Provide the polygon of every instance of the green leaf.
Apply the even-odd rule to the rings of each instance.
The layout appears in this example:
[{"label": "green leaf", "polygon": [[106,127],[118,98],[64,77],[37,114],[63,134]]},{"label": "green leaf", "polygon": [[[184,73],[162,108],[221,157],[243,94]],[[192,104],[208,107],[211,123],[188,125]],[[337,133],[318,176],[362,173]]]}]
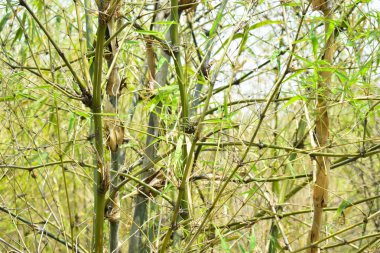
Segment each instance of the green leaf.
[{"label": "green leaf", "polygon": [[129,45],[132,45],[139,44],[139,42],[134,40],[127,40],[125,43]]},{"label": "green leaf", "polygon": [[299,100],[303,100],[306,101],[306,98],[298,95],[293,97],[286,103],[285,102],[284,108],[288,107],[290,105]]},{"label": "green leaf", "polygon": [[15,36],[11,44],[12,48],[13,46],[13,45],[16,41],[20,40],[23,32],[22,28],[21,27],[17,29]]},{"label": "green leaf", "polygon": [[277,20],[264,20],[266,21],[259,22],[249,27],[249,30],[253,30],[267,25],[278,24],[279,24],[283,23],[283,21]]},{"label": "green leaf", "polygon": [[351,202],[347,200],[343,200],[338,207],[337,211],[336,212],[337,215],[340,216],[341,216],[344,211],[347,207],[351,206]]},{"label": "green leaf", "polygon": [[239,50],[239,54],[238,52],[239,55],[244,51],[247,40],[248,40],[249,28],[246,26],[244,29],[244,31],[241,42]]},{"label": "green leaf", "polygon": [[274,50],[274,51],[270,59],[271,60],[271,64],[274,64],[276,60],[277,67],[279,68],[281,67],[278,61],[279,59],[280,54],[281,56],[281,51],[279,50]]},{"label": "green leaf", "polygon": [[246,253],[245,249],[244,248],[240,242],[238,245],[238,246],[241,253]]},{"label": "green leaf", "polygon": [[318,57],[318,40],[314,32],[314,26],[312,25],[310,32],[310,40],[312,44],[313,54],[315,59],[319,58]]},{"label": "green leaf", "polygon": [[11,15],[10,11],[9,13],[5,14],[3,18],[1,19],[0,24],[0,32],[2,31],[6,23],[9,19]]},{"label": "green leaf", "polygon": [[170,93],[174,93],[175,91],[179,91],[179,89],[177,85],[168,85],[158,88],[158,94],[161,95]]},{"label": "green leaf", "polygon": [[307,67],[315,65],[314,64],[314,63],[306,58],[305,58],[293,53],[292,55],[296,58],[306,63],[307,65]]},{"label": "green leaf", "polygon": [[221,242],[221,246],[224,252],[231,252],[230,247],[224,236],[220,233],[220,230],[216,227],[215,226],[217,236],[219,237]]},{"label": "green leaf", "polygon": [[77,110],[76,110],[72,112],[79,116],[86,118],[90,118],[90,114],[86,112]]},{"label": "green leaf", "polygon": [[[178,139],[176,147],[174,154],[174,164],[176,164],[176,165],[181,163],[182,153],[182,147],[184,143],[184,137],[182,134]],[[182,172],[179,173],[181,174],[176,176],[182,176]]]},{"label": "green leaf", "polygon": [[137,33],[144,35],[151,35],[160,36],[161,34],[160,32],[147,30],[136,30]]},{"label": "green leaf", "polygon": [[157,22],[152,22],[152,24],[163,25],[172,25],[177,23],[174,21],[155,21]]},{"label": "green leaf", "polygon": [[167,64],[167,59],[164,57],[160,57],[157,65],[157,70],[160,70],[164,63],[166,62]]},{"label": "green leaf", "polygon": [[16,97],[14,96],[6,96],[4,97],[0,97],[0,102],[10,101],[14,101]]},{"label": "green leaf", "polygon": [[70,118],[67,132],[70,133],[71,133],[72,130],[75,122],[76,115],[73,113],[72,112],[71,118]]},{"label": "green leaf", "polygon": [[348,81],[349,78],[348,77],[344,71],[344,70],[342,71],[336,70],[334,71],[335,73],[342,83],[346,83],[344,82]]},{"label": "green leaf", "polygon": [[276,252],[276,249],[280,249],[282,247],[279,244],[277,237],[275,237],[272,235],[270,235],[270,241],[271,243],[269,251],[268,251],[269,253]]},{"label": "green leaf", "polygon": [[292,162],[288,162],[290,163],[287,163],[287,165],[289,169],[291,176],[295,177],[296,173],[294,168]]},{"label": "green leaf", "polygon": [[217,27],[218,27],[220,22],[222,19],[224,10],[226,6],[228,1],[226,0],[224,0],[222,3],[222,4],[219,10],[216,18],[214,22],[213,23],[212,28],[210,30],[210,37],[212,37],[216,31]]},{"label": "green leaf", "polygon": [[34,96],[29,94],[24,91],[17,93],[17,97],[22,97],[32,100],[36,100],[38,99]]},{"label": "green leaf", "polygon": [[253,252],[255,248],[257,243],[254,229],[254,226],[252,226],[251,230],[251,234],[249,240],[250,247],[249,248],[249,252]]},{"label": "green leaf", "polygon": [[47,99],[48,101],[48,97],[44,96],[41,97],[41,98],[34,102],[32,108],[37,112],[41,109],[44,104],[45,106]]},{"label": "green leaf", "polygon": [[302,38],[298,40],[292,42],[293,45],[300,43],[309,41],[309,38],[305,37],[303,38]]}]

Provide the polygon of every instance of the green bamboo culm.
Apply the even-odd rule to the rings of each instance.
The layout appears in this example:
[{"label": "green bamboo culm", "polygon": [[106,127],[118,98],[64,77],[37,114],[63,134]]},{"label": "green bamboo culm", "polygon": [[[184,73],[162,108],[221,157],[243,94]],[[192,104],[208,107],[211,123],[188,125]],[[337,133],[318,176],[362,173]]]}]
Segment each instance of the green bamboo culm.
[{"label": "green bamboo culm", "polygon": [[[177,78],[177,82],[179,86],[181,102],[181,125],[182,123],[181,132],[185,135],[189,130],[189,105],[187,91],[186,83],[184,78],[182,66],[181,61],[180,49],[179,44],[180,44],[179,31],[179,15],[178,0],[171,0],[171,19],[173,23],[170,28],[170,35],[173,53],[173,57]],[[181,216],[184,220],[188,220],[190,216],[189,213],[189,200],[187,194],[187,184],[184,184],[184,193],[181,198],[180,205],[182,211]],[[183,172],[185,166],[187,162],[188,156],[186,146],[185,144],[182,148],[181,163],[181,171]],[[186,175],[183,175],[182,181],[186,179]]]},{"label": "green bamboo culm", "polygon": [[99,23],[97,33],[97,39],[95,55],[94,72],[93,97],[92,108],[94,124],[95,146],[95,153],[97,164],[96,169],[94,172],[94,203],[94,222],[93,235],[92,252],[103,252],[103,230],[104,216],[105,194],[108,187],[107,176],[108,172],[104,164],[103,130],[101,112],[102,112],[101,105],[101,84],[102,76],[103,54],[103,49],[107,25],[100,15],[99,18]]},{"label": "green bamboo culm", "polygon": [[171,0],[171,19],[173,23],[170,27],[170,35],[174,62],[176,74],[180,92],[181,104],[182,109],[181,114],[183,127],[186,128],[189,122],[189,114],[188,97],[186,87],[186,83],[184,79],[183,71],[181,61],[179,43],[180,45],[179,32],[179,21],[178,4],[178,0]]}]

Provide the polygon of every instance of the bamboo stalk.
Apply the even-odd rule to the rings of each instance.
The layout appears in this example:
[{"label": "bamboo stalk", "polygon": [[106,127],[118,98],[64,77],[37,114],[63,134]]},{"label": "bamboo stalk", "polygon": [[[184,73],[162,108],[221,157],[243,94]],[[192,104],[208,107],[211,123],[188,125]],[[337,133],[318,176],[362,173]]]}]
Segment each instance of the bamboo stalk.
[{"label": "bamboo stalk", "polygon": [[[215,72],[210,81],[209,88],[202,112],[199,118],[198,125],[192,138],[190,149],[184,162],[183,163],[184,166],[182,170],[183,172],[182,179],[178,188],[178,194],[174,210],[172,215],[171,222],[170,226],[165,236],[163,241],[159,252],[161,253],[165,252],[169,244],[170,239],[173,233],[176,228],[177,219],[180,214],[179,212],[185,196],[188,181],[190,172],[193,166],[194,156],[197,141],[199,140],[203,125],[201,124],[206,116],[208,107],[212,96],[213,88],[222,65],[222,61],[215,67]],[[224,0],[220,9],[218,13],[223,13],[225,7],[228,1]],[[232,43],[233,35],[228,38],[226,49]],[[222,58],[223,60],[226,55],[228,50],[224,50]],[[172,6],[176,3],[172,2]],[[185,250],[186,251],[188,247],[186,247]],[[191,241],[194,237],[189,240]]]},{"label": "bamboo stalk", "polygon": [[[118,185],[118,176],[116,175],[124,160],[120,158],[125,157],[120,149],[120,145],[123,143],[124,133],[124,127],[120,120],[112,118],[106,121],[107,139],[107,146],[111,153],[111,165],[110,178],[112,178],[111,191]],[[118,53],[117,55],[118,49],[117,36],[114,41],[111,41],[109,48],[111,52],[106,58],[109,69],[108,72],[109,74],[107,80],[106,92],[108,97],[107,106],[105,106],[105,112],[110,113],[117,114],[120,94],[121,90],[121,81],[116,64]],[[110,199],[106,207],[106,216],[109,222],[109,246],[110,252],[117,253],[119,252],[119,247],[118,243],[119,239],[120,200],[117,191]],[[114,25],[118,18],[120,5],[118,5],[113,16],[108,23],[108,35],[111,36],[114,32]]]},{"label": "bamboo stalk", "polygon": [[72,245],[74,245],[74,221],[72,213],[72,210],[70,202],[70,196],[68,192],[68,186],[67,182],[65,169],[63,163],[63,155],[64,153],[62,148],[60,127],[60,119],[58,111],[58,107],[56,95],[54,95],[55,113],[56,113],[57,123],[56,129],[58,138],[59,145],[58,146],[58,152],[59,158],[61,162],[61,169],[63,178],[65,194],[68,212],[70,228],[71,242]]},{"label": "bamboo stalk", "polygon": [[95,59],[94,68],[93,99],[92,108],[94,125],[95,145],[97,168],[94,172],[95,185],[94,190],[95,201],[94,208],[94,224],[93,233],[92,252],[103,252],[103,230],[104,214],[105,194],[108,188],[108,172],[105,166],[104,161],[103,134],[103,125],[101,113],[102,113],[101,102],[101,84],[102,76],[103,54],[103,47],[107,25],[102,19],[102,15],[100,15],[97,33],[97,38]]},{"label": "bamboo stalk", "polygon": [[[322,227],[322,220],[323,208],[327,206],[328,198],[328,193],[330,166],[331,164],[329,158],[325,156],[319,156],[315,158],[316,166],[314,178],[313,195],[313,201],[314,209],[312,225],[310,232],[309,239],[311,244],[319,240],[320,236],[320,231]],[[318,82],[318,86],[316,106],[315,136],[316,145],[324,150],[327,145],[328,147],[329,131],[329,118],[327,109],[328,107],[328,103],[327,99],[329,92],[329,88],[331,84],[332,71],[322,71],[319,73],[320,77],[320,81]],[[325,20],[325,30],[326,42],[322,59],[327,62],[328,66],[332,64],[334,52],[335,52],[335,36],[334,32],[328,37],[330,21],[333,17],[332,10],[325,0],[322,2],[318,1],[312,1],[313,8],[323,12]],[[316,253],[320,252],[319,248],[315,247],[311,247],[309,253]]]},{"label": "bamboo stalk", "polygon": [[[149,200],[144,192],[139,192],[134,201],[135,205],[133,217],[133,221],[130,232],[131,237],[129,241],[128,253],[141,252],[149,252],[149,241],[142,237],[147,236],[149,240],[151,240],[150,225],[147,221],[148,214]],[[154,111],[150,112],[148,118],[147,136],[142,164],[142,168],[148,168],[139,176],[144,179],[153,173],[151,169],[158,160],[157,157],[158,143],[155,143],[156,139],[159,135],[159,118],[158,116],[161,112],[162,103],[160,101],[155,107]],[[156,67],[153,44],[151,42],[151,35],[146,40],[146,58],[148,77],[148,84],[145,88],[149,93],[154,87],[154,83],[157,83],[159,87],[165,86],[169,67],[170,55],[165,50],[161,50],[162,57],[165,58],[164,62],[156,75]],[[155,3],[155,11],[158,11],[159,3]],[[155,22],[156,14],[152,18],[152,23]],[[144,185],[144,189],[150,189]],[[150,30],[154,28],[152,24]]]},{"label": "bamboo stalk", "polygon": [[[81,66],[82,72],[85,78],[84,77],[85,81],[87,87],[89,87],[91,83],[90,69],[89,66],[88,59],[86,56],[86,46],[83,35],[82,26],[80,4],[78,0],[74,0],[76,15],[78,27],[78,37],[80,49],[81,57]],[[88,17],[88,15],[85,16]]]},{"label": "bamboo stalk", "polygon": [[[185,140],[186,138],[186,134],[189,130],[189,107],[187,91],[186,82],[184,76],[182,67],[180,50],[179,23],[179,0],[171,0],[171,20],[173,23],[170,28],[170,34],[173,58],[175,67],[176,75],[176,79],[179,87],[181,104],[181,131]],[[189,219],[190,215],[189,210],[188,188],[186,177],[184,174],[181,181],[186,183],[180,186],[180,191],[185,192],[181,196],[180,204],[181,208],[181,212],[180,216],[185,220]],[[182,147],[181,162],[181,171],[184,171],[184,168],[186,165],[188,157],[186,144]]]}]

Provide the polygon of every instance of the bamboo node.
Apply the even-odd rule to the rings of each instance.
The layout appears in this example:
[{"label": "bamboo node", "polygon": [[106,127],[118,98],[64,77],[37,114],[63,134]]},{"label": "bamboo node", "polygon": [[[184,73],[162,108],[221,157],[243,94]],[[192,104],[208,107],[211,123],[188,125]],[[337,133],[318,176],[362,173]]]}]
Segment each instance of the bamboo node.
[{"label": "bamboo node", "polygon": [[120,209],[118,205],[114,203],[111,203],[106,207],[105,216],[109,221],[110,222],[118,222],[120,219]]},{"label": "bamboo node", "polygon": [[84,105],[90,108],[91,108],[92,104],[92,96],[86,89],[85,92],[84,90],[82,94],[82,98],[81,100]]}]

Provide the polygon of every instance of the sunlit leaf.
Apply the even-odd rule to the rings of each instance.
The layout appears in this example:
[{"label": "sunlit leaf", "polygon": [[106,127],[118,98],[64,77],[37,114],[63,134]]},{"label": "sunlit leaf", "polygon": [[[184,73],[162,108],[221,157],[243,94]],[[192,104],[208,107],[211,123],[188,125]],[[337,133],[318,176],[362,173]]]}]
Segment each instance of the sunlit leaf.
[{"label": "sunlit leaf", "polygon": [[220,233],[220,231],[216,226],[215,229],[216,233],[219,238],[221,242],[221,246],[224,252],[231,252],[230,247],[227,241],[224,236]]},{"label": "sunlit leaf", "polygon": [[1,33],[5,25],[9,19],[11,15],[10,11],[9,13],[5,14],[1,20],[0,23],[0,31]]},{"label": "sunlit leaf", "polygon": [[257,242],[254,229],[254,226],[252,226],[251,230],[251,234],[249,238],[249,243],[250,247],[249,248],[249,252],[253,252],[256,247]]},{"label": "sunlit leaf", "polygon": [[217,27],[219,26],[223,16],[223,13],[228,1],[227,0],[223,0],[222,5],[219,10],[216,18],[213,23],[212,28],[210,30],[210,37],[212,37],[216,31]]},{"label": "sunlit leaf", "polygon": [[336,212],[337,215],[340,216],[341,216],[344,211],[347,207],[351,206],[353,204],[349,201],[347,200],[342,200],[342,201],[338,207],[337,211]]},{"label": "sunlit leaf", "polygon": [[249,30],[253,30],[267,25],[279,24],[283,23],[283,21],[277,20],[264,20],[266,21],[259,22],[249,27]]}]

